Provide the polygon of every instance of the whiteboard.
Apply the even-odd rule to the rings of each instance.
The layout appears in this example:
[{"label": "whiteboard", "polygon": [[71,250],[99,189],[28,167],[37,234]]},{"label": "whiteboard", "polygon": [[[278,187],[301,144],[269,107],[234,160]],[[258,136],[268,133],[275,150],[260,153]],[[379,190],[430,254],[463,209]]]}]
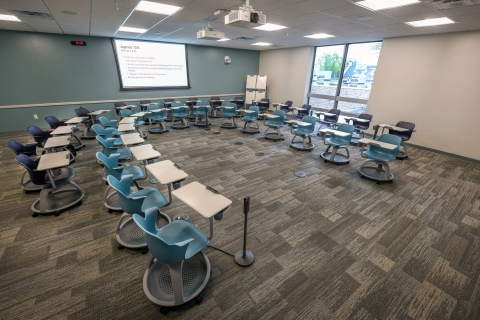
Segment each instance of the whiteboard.
[{"label": "whiteboard", "polygon": [[266,89],[267,81],[267,76],[260,76],[260,74],[257,78],[256,88],[260,90],[264,90]]},{"label": "whiteboard", "polygon": [[255,91],[247,91],[246,93],[245,104],[250,105],[252,104],[252,101],[255,101]]},{"label": "whiteboard", "polygon": [[256,101],[260,101],[261,99],[265,98],[265,91],[258,91],[257,90],[256,95],[255,97]]},{"label": "whiteboard", "polygon": [[247,76],[246,88],[249,89],[255,89],[256,87],[257,79],[257,75],[252,75],[254,76],[248,75]]}]

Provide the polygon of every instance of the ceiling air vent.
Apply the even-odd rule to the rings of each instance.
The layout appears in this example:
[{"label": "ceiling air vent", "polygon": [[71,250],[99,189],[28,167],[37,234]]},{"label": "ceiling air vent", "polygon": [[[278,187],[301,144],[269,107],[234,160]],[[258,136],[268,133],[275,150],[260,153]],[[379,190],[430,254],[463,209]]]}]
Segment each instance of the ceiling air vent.
[{"label": "ceiling air vent", "polygon": [[480,0],[423,0],[424,3],[436,9],[447,9],[460,7],[469,6],[477,4],[480,4]]},{"label": "ceiling air vent", "polygon": [[54,17],[50,14],[46,13],[29,11],[17,10],[8,10],[11,11],[15,16],[20,17],[30,17],[43,19],[54,20]]}]

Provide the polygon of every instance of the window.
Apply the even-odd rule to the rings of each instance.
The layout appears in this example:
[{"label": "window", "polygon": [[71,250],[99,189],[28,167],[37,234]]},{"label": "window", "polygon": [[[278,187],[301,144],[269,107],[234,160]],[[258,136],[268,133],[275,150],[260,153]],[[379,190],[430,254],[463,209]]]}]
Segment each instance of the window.
[{"label": "window", "polygon": [[373,43],[367,43],[321,47],[316,47],[312,77],[312,81],[309,95],[309,103],[314,109],[328,110],[332,108],[337,108],[347,115],[359,115],[365,111],[374,77],[382,42],[375,42]]}]

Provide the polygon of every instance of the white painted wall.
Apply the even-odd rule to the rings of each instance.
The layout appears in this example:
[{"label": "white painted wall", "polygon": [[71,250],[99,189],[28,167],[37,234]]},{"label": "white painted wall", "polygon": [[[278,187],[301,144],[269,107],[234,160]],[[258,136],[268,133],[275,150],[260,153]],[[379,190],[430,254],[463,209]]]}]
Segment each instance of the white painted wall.
[{"label": "white painted wall", "polygon": [[414,133],[410,143],[474,159],[480,160],[480,52],[480,32],[463,32],[388,39],[384,40],[366,112],[374,116],[373,120],[375,124],[384,123],[394,124],[402,120],[415,123],[417,132]]},{"label": "white painted wall", "polygon": [[311,73],[314,47],[301,47],[293,48],[261,51],[260,55],[259,74],[267,76],[267,96],[272,103],[279,102],[284,102],[288,100],[293,101],[293,106],[300,106],[306,103],[306,93],[308,93],[309,86],[308,79]]}]

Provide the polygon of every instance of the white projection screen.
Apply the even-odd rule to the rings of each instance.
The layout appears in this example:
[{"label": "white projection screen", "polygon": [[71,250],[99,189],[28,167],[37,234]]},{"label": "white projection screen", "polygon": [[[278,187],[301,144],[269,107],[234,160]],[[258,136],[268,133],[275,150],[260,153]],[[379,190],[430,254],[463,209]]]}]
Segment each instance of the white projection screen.
[{"label": "white projection screen", "polygon": [[190,88],[189,82],[187,56],[187,49],[185,44],[177,44],[156,42],[112,39],[112,44],[114,49],[120,80],[121,90],[150,89],[179,88]]}]

